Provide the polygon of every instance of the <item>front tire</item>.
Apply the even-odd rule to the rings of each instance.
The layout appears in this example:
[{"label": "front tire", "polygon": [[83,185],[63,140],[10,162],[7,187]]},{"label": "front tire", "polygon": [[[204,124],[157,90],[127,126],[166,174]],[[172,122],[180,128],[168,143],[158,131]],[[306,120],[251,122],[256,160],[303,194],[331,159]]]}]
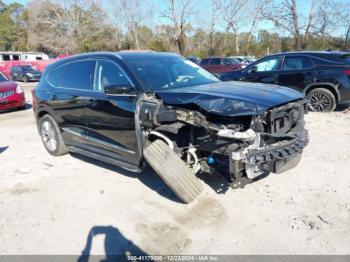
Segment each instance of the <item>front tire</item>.
[{"label": "front tire", "polygon": [[318,112],[333,112],[337,105],[336,99],[334,95],[330,90],[323,88],[315,88],[309,93],[308,93],[307,97],[309,101],[309,108],[311,111]]},{"label": "front tire", "polygon": [[55,156],[60,156],[68,153],[68,149],[65,144],[61,135],[61,133],[58,126],[56,122],[50,115],[46,114],[39,120],[39,130],[41,138],[46,150],[52,155]]},{"label": "front tire", "polygon": [[185,203],[190,203],[201,193],[203,189],[203,185],[201,181],[196,177],[190,168],[189,169],[183,160],[164,142],[161,140],[156,140],[145,148],[144,153],[144,157],[147,162],[161,178],[177,196],[181,200]]}]

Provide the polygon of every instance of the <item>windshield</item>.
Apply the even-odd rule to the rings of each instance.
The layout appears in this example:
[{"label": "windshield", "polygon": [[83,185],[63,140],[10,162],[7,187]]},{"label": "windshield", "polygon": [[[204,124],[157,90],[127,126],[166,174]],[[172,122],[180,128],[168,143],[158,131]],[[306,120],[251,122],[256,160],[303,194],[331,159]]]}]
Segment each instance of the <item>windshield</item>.
[{"label": "windshield", "polygon": [[0,82],[8,81],[6,77],[0,72]]},{"label": "windshield", "polygon": [[142,59],[125,61],[125,62],[132,72],[140,82],[145,92],[149,92],[174,89],[191,86],[215,83],[220,81],[214,76],[191,61],[178,57],[154,57],[150,58],[146,58]]}]

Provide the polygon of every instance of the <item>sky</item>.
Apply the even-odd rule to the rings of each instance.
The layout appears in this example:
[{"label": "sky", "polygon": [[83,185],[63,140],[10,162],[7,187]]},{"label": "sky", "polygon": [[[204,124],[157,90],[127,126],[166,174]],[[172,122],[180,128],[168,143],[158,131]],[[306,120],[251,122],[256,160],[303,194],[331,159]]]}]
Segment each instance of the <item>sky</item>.
[{"label": "sky", "polygon": [[[209,0],[197,0],[197,4],[195,6],[196,11],[198,15],[197,21],[194,21],[195,27],[205,27],[205,23],[209,25],[209,21],[204,21],[204,24],[202,19],[206,20],[206,13],[210,12],[209,5]],[[303,16],[306,16],[310,9],[312,0],[297,0],[298,11],[299,10]],[[274,26],[271,22],[265,22],[258,25],[257,30],[272,30]],[[166,20],[161,17],[152,17],[152,24],[165,24]],[[160,9],[164,9],[166,7],[163,0],[153,0],[155,6]],[[17,2],[25,5],[31,0],[4,0],[2,1],[8,4],[10,3]],[[249,31],[249,26],[247,25],[246,27],[242,27],[241,31]],[[103,4],[104,0],[100,0]],[[219,28],[220,31],[224,29]],[[276,0],[281,1],[283,0]],[[349,1],[345,0],[343,1]]]}]

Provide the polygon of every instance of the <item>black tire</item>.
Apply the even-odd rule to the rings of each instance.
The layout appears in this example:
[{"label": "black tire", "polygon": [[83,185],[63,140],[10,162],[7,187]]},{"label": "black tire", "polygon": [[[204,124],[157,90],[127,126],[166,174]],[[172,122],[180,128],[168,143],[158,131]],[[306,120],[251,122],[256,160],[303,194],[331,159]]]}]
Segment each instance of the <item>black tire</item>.
[{"label": "black tire", "polygon": [[[68,149],[65,144],[58,126],[56,122],[50,115],[47,114],[40,118],[38,125],[41,138],[46,150],[52,155],[55,156],[60,156],[68,153]],[[47,132],[45,131],[47,126],[48,128]],[[56,140],[56,143],[53,142],[53,140]],[[47,141],[50,140],[49,142]]]},{"label": "black tire", "polygon": [[309,108],[311,111],[318,112],[333,112],[337,105],[337,103],[336,99],[333,93],[329,90],[325,88],[316,88],[314,89],[308,93],[307,97],[309,101]]},{"label": "black tire", "polygon": [[194,175],[191,169],[187,167],[184,161],[172,150],[169,147],[166,143],[161,140],[156,140],[144,149],[144,157],[147,162],[161,178],[177,196],[181,200],[185,203],[189,203],[195,199],[203,190],[203,185],[201,181]]}]

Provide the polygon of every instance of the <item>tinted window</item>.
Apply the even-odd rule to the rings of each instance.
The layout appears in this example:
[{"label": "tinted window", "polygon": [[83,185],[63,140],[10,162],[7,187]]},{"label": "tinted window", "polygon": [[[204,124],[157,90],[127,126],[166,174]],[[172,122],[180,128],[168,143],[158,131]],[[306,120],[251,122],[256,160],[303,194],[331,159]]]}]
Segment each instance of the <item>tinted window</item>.
[{"label": "tinted window", "polygon": [[93,88],[92,87],[93,73],[95,66],[95,62],[93,61],[78,61],[80,62],[75,62],[67,64],[63,66],[65,69],[63,77],[62,86],[66,88],[75,89],[88,90],[92,90]]},{"label": "tinted window", "polygon": [[3,60],[5,61],[9,61],[10,59],[10,55],[3,55]]},{"label": "tinted window", "polygon": [[13,56],[13,60],[20,60],[18,55],[13,55],[12,58]]},{"label": "tinted window", "polygon": [[274,58],[267,59],[263,61],[259,62],[253,66],[257,67],[256,68],[257,73],[258,72],[275,71],[278,69],[279,61],[280,60],[279,57],[272,57]]},{"label": "tinted window", "polygon": [[220,65],[221,63],[221,59],[219,58],[213,58],[215,59],[211,59],[210,64],[215,65]]},{"label": "tinted window", "polygon": [[224,65],[239,64],[240,64],[240,60],[239,62],[237,59],[233,58],[225,58],[222,60],[222,64]]},{"label": "tinted window", "polygon": [[0,74],[0,82],[8,81],[7,80],[7,79],[1,72]]},{"label": "tinted window", "polygon": [[96,69],[96,78],[95,89],[98,91],[104,91],[104,87],[109,86],[130,86],[131,84],[124,73],[117,65],[112,62],[108,61],[101,60],[97,62]]},{"label": "tinted window", "polygon": [[126,60],[125,62],[134,75],[139,81],[146,92],[150,91],[165,90],[173,89],[204,84],[207,84],[219,82],[219,80],[211,74],[199,66],[185,59],[178,57],[154,57],[135,60]]},{"label": "tinted window", "polygon": [[62,66],[55,69],[49,73],[47,77],[47,81],[53,86],[58,87],[62,86],[62,79],[65,68],[66,67]]},{"label": "tinted window", "polygon": [[282,70],[297,70],[302,69],[309,68],[313,66],[313,64],[309,58],[304,56],[298,56],[300,57],[295,56],[297,57],[285,57],[285,58]]},{"label": "tinted window", "polygon": [[204,59],[202,60],[201,60],[200,64],[203,65],[207,65],[209,63],[209,59]]}]

